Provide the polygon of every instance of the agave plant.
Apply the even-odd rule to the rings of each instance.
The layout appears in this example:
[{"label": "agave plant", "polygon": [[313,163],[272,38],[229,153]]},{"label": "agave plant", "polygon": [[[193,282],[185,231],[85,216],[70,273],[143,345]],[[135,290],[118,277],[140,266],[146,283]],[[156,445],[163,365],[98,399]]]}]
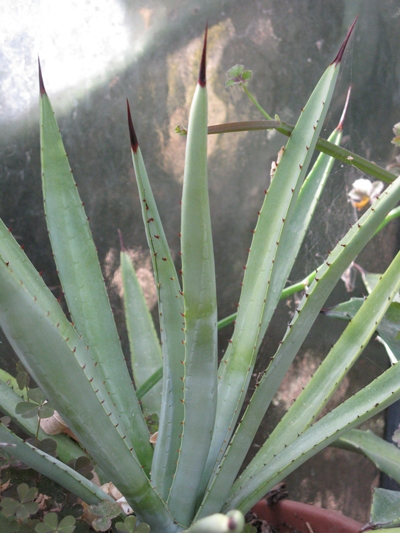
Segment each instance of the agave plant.
[{"label": "agave plant", "polygon": [[[65,463],[85,452],[95,461],[103,476],[119,489],[133,509],[139,521],[149,524],[152,532],[241,531],[244,514],[279,481],[312,456],[347,432],[400,398],[400,368],[397,364],[320,420],[316,418],[376,330],[400,286],[399,253],[358,310],[310,382],[244,471],[237,475],[275,392],[331,291],[351,263],[376,232],[400,199],[400,181],[386,171],[386,180],[393,180],[302,286],[305,292],[285,335],[256,388],[246,409],[242,410],[261,343],[292,268],[334,156],[352,164],[366,167],[382,177],[382,169],[340,148],[341,124],[326,142],[319,137],[354,23],[337,55],[321,77],[294,127],[267,116],[267,126],[290,135],[262,204],[245,269],[234,332],[220,364],[217,358],[217,302],[207,180],[207,137],[208,129],[205,37],[198,80],[190,112],[182,201],[181,244],[181,269],[176,270],[157,210],[128,105],[128,119],[133,161],[157,287],[160,328],[159,340],[129,257],[122,243],[121,260],[134,383],[130,376],[118,336],[85,212],[72,176],[56,120],[40,73],[42,180],[45,212],[51,243],[70,318],[64,312],[7,228],[0,223],[0,324],[17,355],[53,407],[57,410],[80,444],[63,435],[56,437],[58,459],[16,436],[7,426],[0,424],[0,440],[10,446],[11,454],[57,482],[91,505],[111,497]],[[0,380],[0,408],[29,434],[36,434],[36,422],[15,413],[22,393],[8,384]],[[145,415],[154,412],[160,414],[157,439],[149,432]],[[330,155],[321,154],[308,174],[308,168],[316,146]],[[162,374],[161,393],[154,387]],[[39,441],[47,435],[41,430],[37,432]]]}]

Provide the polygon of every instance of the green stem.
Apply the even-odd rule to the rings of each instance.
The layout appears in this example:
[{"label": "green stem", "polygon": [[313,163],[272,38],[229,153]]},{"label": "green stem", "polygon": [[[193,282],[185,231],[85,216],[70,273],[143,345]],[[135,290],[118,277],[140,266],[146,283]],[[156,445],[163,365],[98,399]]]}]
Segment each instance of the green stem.
[{"label": "green stem", "polygon": [[[276,120],[259,120],[257,121],[247,121],[227,123],[209,126],[208,127],[208,134],[231,133],[236,132],[251,131],[255,131],[269,129],[274,129],[280,128],[281,122]],[[186,134],[185,130],[181,129],[182,133]]]},{"label": "green stem", "polygon": [[[346,164],[354,167],[365,173],[370,175],[379,180],[389,183],[393,182],[397,176],[362,157],[344,148],[335,145],[326,140],[319,138],[316,145],[316,149]],[[293,130],[294,126],[279,121],[269,120],[247,121],[208,126],[208,134],[227,133],[245,131],[255,131],[267,129],[275,129],[279,132],[289,137]]]},{"label": "green stem", "polygon": [[[316,271],[314,271],[301,281],[290,286],[286,288],[282,291],[280,299],[282,300],[287,298],[298,292],[303,290],[311,283],[315,276]],[[381,231],[388,224],[393,220],[400,217],[400,206],[389,212],[387,216],[378,228],[375,233],[375,235]],[[237,313],[234,313],[222,319],[218,323],[218,330],[222,329],[233,323],[236,319]]]},{"label": "green stem", "polygon": [[[354,166],[360,170],[375,177],[375,178],[385,182],[390,183],[397,177],[391,173],[383,169],[377,165],[357,155],[320,138],[319,138],[317,142],[316,148],[321,151],[347,164]],[[251,101],[257,108],[263,116],[265,116],[267,120],[271,120],[271,118],[261,106],[245,85],[243,85],[243,89]],[[290,136],[293,126],[281,122],[280,126],[275,128],[276,130],[285,135]]]},{"label": "green stem", "polygon": [[[317,271],[314,271],[301,281],[292,285],[291,285],[283,290],[280,297],[281,300],[285,299],[300,291],[304,290],[313,280]],[[237,313],[234,313],[222,319],[218,323],[218,330],[222,329],[232,323],[236,320]]]},{"label": "green stem", "polygon": [[156,371],[137,389],[136,394],[139,401],[162,377],[163,373],[162,367],[161,367]]},{"label": "green stem", "polygon": [[261,113],[262,115],[266,117],[267,120],[272,120],[272,119],[261,106],[252,94],[247,88],[244,84],[243,87],[243,88],[249,98],[252,102],[257,108]]},{"label": "green stem", "polygon": [[[285,299],[296,293],[301,291],[305,289],[313,280],[317,271],[311,273],[301,281],[290,286],[286,288],[282,291],[280,299]],[[157,371],[152,374],[136,391],[136,395],[139,401],[162,377],[162,368],[160,367]],[[237,313],[234,313],[218,321],[218,330],[222,329],[233,323],[236,319]]]},{"label": "green stem", "polygon": [[[363,172],[369,174],[378,179],[387,183],[391,183],[397,176],[360,156],[323,139],[319,138],[317,142],[316,148],[320,151],[348,165],[354,166]],[[279,132],[289,137],[293,130],[294,126],[284,123],[279,120],[273,120],[269,114],[264,110],[246,86],[243,86],[244,91],[252,102],[267,120],[238,122],[234,123],[209,126],[208,131],[209,134],[259,130],[266,129],[275,129]]]},{"label": "green stem", "polygon": [[[316,271],[314,271],[307,276],[301,281],[289,286],[282,291],[280,299],[282,300],[287,298],[298,292],[304,290],[313,281]],[[155,372],[137,389],[136,394],[139,400],[162,378],[162,368],[160,368]],[[397,218],[400,217],[400,206],[389,212],[389,213],[376,231],[375,235],[381,231],[388,223]],[[238,313],[234,313],[218,321],[218,330],[220,330],[235,322]],[[221,126],[229,126],[227,123]],[[236,123],[239,124],[246,124],[245,122],[243,123]],[[216,127],[212,126],[208,129]],[[241,131],[239,130],[231,130],[234,131]]]},{"label": "green stem", "polygon": [[[282,291],[280,299],[282,300],[287,298],[298,292],[303,291],[313,280],[318,269],[315,270],[301,281],[289,286]],[[139,400],[162,378],[162,368],[160,368],[150,376],[142,386],[137,389],[136,393]],[[400,217],[400,206],[390,211],[390,212],[375,232],[375,235],[381,231],[388,223],[395,219]],[[218,321],[218,330],[220,330],[235,322],[238,313],[234,313]]]}]

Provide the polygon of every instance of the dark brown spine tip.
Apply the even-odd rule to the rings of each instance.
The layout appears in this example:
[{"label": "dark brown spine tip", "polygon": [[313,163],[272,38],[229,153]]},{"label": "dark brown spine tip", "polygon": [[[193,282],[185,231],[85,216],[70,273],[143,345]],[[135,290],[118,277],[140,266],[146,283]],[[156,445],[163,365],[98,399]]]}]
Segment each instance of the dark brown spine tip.
[{"label": "dark brown spine tip", "polygon": [[346,99],[342,114],[338,125],[336,129],[336,130],[341,131],[342,131],[345,118],[347,111],[348,106],[350,98],[351,92],[352,87],[350,86],[348,90]]},{"label": "dark brown spine tip", "polygon": [[201,87],[205,87],[206,85],[206,57],[207,39],[208,29],[208,25],[207,23],[205,31],[203,48],[201,62],[198,82]]},{"label": "dark brown spine tip", "polygon": [[348,42],[358,18],[358,15],[351,26],[345,39],[341,46],[337,55],[331,64],[338,65],[341,61]]},{"label": "dark brown spine tip", "polygon": [[130,138],[131,147],[134,153],[136,153],[138,149],[139,145],[137,137],[134,129],[130,110],[129,102],[127,99],[127,104],[128,124],[129,128]]},{"label": "dark brown spine tip", "polygon": [[42,95],[46,94],[46,91],[44,85],[41,68],[40,61],[38,57],[38,63],[39,77],[39,81],[40,95]]},{"label": "dark brown spine tip", "polygon": [[122,233],[120,229],[117,229],[118,233],[120,244],[121,251],[124,252],[126,251],[126,248],[125,248],[122,236]]}]

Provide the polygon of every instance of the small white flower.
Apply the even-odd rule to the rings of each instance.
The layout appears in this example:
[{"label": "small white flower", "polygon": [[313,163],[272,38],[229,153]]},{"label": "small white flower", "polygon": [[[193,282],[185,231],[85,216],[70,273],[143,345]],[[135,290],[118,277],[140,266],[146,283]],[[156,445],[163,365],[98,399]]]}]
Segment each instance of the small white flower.
[{"label": "small white flower", "polygon": [[360,178],[353,182],[352,186],[352,190],[348,194],[349,198],[353,206],[360,210],[368,203],[372,204],[382,191],[384,186],[383,182],[379,181],[372,182],[369,180],[364,178]]}]

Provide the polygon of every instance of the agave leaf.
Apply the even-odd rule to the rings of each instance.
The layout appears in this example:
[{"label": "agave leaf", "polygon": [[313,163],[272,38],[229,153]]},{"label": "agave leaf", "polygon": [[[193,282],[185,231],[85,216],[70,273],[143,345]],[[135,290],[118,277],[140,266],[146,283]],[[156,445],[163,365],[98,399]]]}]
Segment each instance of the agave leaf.
[{"label": "agave leaf", "polygon": [[[291,229],[291,219],[296,210],[296,202],[332,96],[339,70],[340,60],[335,59],[322,76],[302,112],[285,148],[260,212],[258,222],[254,233],[244,277],[234,333],[219,369],[218,397],[216,425],[204,479],[209,479],[210,472],[220,460],[232,435],[249,384],[258,350],[296,256],[292,252],[296,250],[298,236]],[[343,45],[338,56],[343,53]],[[287,258],[281,250],[288,254]]]},{"label": "agave leaf", "polygon": [[[286,299],[296,293],[304,290],[310,285],[314,278],[316,273],[320,268],[319,266],[315,271],[311,273],[305,278],[301,281],[287,287],[283,289],[280,298],[282,300]],[[374,234],[375,235],[381,231],[388,224],[393,220],[400,216],[400,207],[391,210],[377,229]],[[238,313],[234,313],[218,321],[218,329],[221,329],[235,322]],[[398,295],[395,299],[396,303],[400,298]],[[367,277],[369,273],[364,272]],[[371,274],[373,276],[375,274]]]},{"label": "agave leaf", "polygon": [[400,484],[400,449],[394,444],[386,441],[379,437],[369,430],[365,431],[353,429],[334,442],[333,446],[361,453],[370,459],[380,471],[385,473]]},{"label": "agave leaf", "polygon": [[[281,287],[286,281],[286,277],[297,256],[306,233],[335,160],[323,153],[321,153],[301,186],[291,219],[286,222],[286,233],[285,238],[281,238],[274,264],[279,266],[273,269],[270,285]],[[350,94],[349,90],[342,116],[337,127],[330,136],[329,140],[335,144],[339,145],[342,138],[342,128]],[[262,331],[264,335],[269,322],[268,315],[263,317]],[[302,290],[309,286],[314,277],[307,279],[307,285],[303,286]],[[286,293],[287,289],[283,289],[281,293],[280,298]],[[288,268],[281,268],[281,265],[286,265]]]},{"label": "agave leaf", "polygon": [[263,464],[273,461],[276,455],[295,440],[313,422],[332,396],[344,377],[357,360],[384,316],[400,287],[400,278],[398,274],[400,267],[400,253],[398,253],[372,293],[364,300],[362,305],[338,340],[286,414],[281,420],[257,454],[255,461],[250,464],[237,482],[237,487],[245,479],[252,476],[259,466],[261,460]]},{"label": "agave leaf", "polygon": [[112,498],[104,493],[99,487],[77,472],[52,456],[25,442],[8,429],[2,424],[0,424],[0,436],[1,440],[13,445],[9,452],[16,458],[42,474],[47,476],[57,482],[88,503],[96,503],[102,500]]},{"label": "agave leaf", "polygon": [[349,430],[354,428],[381,411],[400,398],[399,380],[400,376],[400,365],[393,366],[353,396],[305,431],[299,438],[275,457],[273,461],[264,466],[260,465],[260,469],[255,474],[253,478],[246,481],[236,493],[233,487],[230,496],[223,507],[222,512],[232,509],[238,509],[245,513],[267,492],[277,483],[322,449],[336,440]]},{"label": "agave leaf", "polygon": [[[293,211],[291,218],[286,220],[285,229],[285,235],[281,236],[274,264],[280,266],[273,269],[270,285],[274,286],[283,287],[300,249],[302,243],[330,173],[335,161],[334,158],[321,153],[317,158],[312,168],[302,184]],[[349,90],[342,116],[337,127],[330,136],[329,141],[339,146],[342,138],[342,128],[350,94]],[[261,330],[263,338],[269,322],[271,312],[264,315]],[[285,288],[281,290],[280,300],[285,292]],[[281,265],[286,265],[286,268],[282,268]]]},{"label": "agave leaf", "polygon": [[[400,302],[394,301],[388,309],[384,318],[377,327],[377,331],[380,337],[393,355],[394,359],[393,363],[400,360]],[[323,312],[326,316],[343,320],[350,321],[361,306],[363,302],[363,298],[353,298],[348,301],[341,303],[329,309],[324,309]],[[396,295],[395,300],[399,297]]]},{"label": "agave leaf", "polygon": [[[294,405],[293,409],[275,430],[272,438],[268,439],[256,457],[238,479],[233,486],[232,491],[239,491],[244,479],[250,478],[263,465],[267,464],[286,445],[290,444],[310,423],[329,398],[338,383],[361,351],[376,328],[375,317],[376,300],[380,301],[381,319],[399,287],[398,270],[399,257],[392,264],[382,284],[386,289],[386,298],[377,290],[373,299],[365,302],[367,306],[356,322],[339,341],[317,375],[321,373],[325,376],[316,387],[315,380]],[[300,305],[301,312],[297,314],[271,363],[259,384],[243,417],[211,488],[203,512],[209,513],[208,506],[222,498],[222,487],[232,484],[238,470],[237,465],[242,463],[277,387],[298,350],[318,312],[318,308],[322,303],[319,298],[324,297],[325,285],[329,283],[332,289],[340,276],[328,267],[323,276],[313,283]],[[343,239],[349,243],[345,247],[340,242],[332,253],[332,260],[338,253],[338,260],[349,253],[353,248],[362,245],[362,237],[357,238],[353,227],[353,239],[348,241],[347,236]],[[377,226],[380,222],[374,205],[369,213]],[[399,182],[394,182],[397,186],[394,190],[399,195]],[[345,353],[348,357],[340,356],[345,344]],[[312,306],[314,298],[318,302],[317,307]],[[364,238],[374,234],[372,229]],[[311,394],[310,398],[303,399],[303,395],[307,396]],[[385,212],[381,212],[378,216],[383,217]],[[387,300],[388,290],[391,298]],[[354,332],[358,334],[360,338],[355,337]],[[369,322],[369,329],[365,329]]]},{"label": "agave leaf", "polygon": [[137,397],[139,400],[149,391],[162,379],[163,373],[163,368],[159,367],[136,391]]},{"label": "agave leaf", "polygon": [[[277,389],[311,327],[326,299],[340,278],[341,274],[354,259],[369,240],[387,213],[400,199],[400,178],[388,187],[354,226],[349,231],[330,254],[325,263],[318,270],[315,279],[307,290],[289,327],[276,353],[254,393],[238,428],[212,488],[207,497],[211,505],[215,498],[219,499],[223,487],[231,484],[237,472],[237,465],[241,464],[245,457],[263,417]],[[240,477],[234,486],[235,490],[240,484]],[[251,470],[256,465],[252,463]]]},{"label": "agave leaf", "polygon": [[198,487],[203,474],[211,441],[215,418],[217,382],[217,309],[215,271],[208,192],[207,169],[207,96],[205,71],[206,65],[206,32],[198,82],[190,109],[182,203],[181,243],[182,247],[182,270],[185,326],[184,393],[184,416],[181,430],[182,436],[177,467],[168,503],[171,510],[181,524],[188,527],[193,517]]},{"label": "agave leaf", "polygon": [[[367,272],[362,269],[361,272],[362,278],[365,286],[369,294],[371,292],[379,281],[381,277],[381,274]],[[400,293],[395,296],[394,302],[400,303]]]},{"label": "agave leaf", "polygon": [[[31,294],[24,283],[12,270],[13,261],[6,261],[0,256],[0,323],[12,346],[26,368],[77,437],[108,477],[133,505],[142,519],[150,519],[156,527],[159,519],[167,529],[172,522],[164,503],[155,492],[141,465],[136,458],[128,437],[122,433],[123,425],[119,423],[118,415],[109,410],[110,404],[107,392],[98,376],[97,369],[81,339],[61,311],[55,316],[42,307],[43,297],[39,292]],[[27,284],[32,286],[32,280]],[[54,322],[55,317],[60,322]]]},{"label": "agave leaf", "polygon": [[96,251],[85,212],[75,184],[52,107],[44,88],[41,72],[39,72],[40,80],[42,182],[45,212],[49,235],[56,264],[68,307],[77,330],[90,347],[92,356],[107,390],[142,464],[150,471],[152,455],[152,448],[149,442],[149,435],[126,365],[105,287]]},{"label": "agave leaf", "polygon": [[[4,300],[0,321],[5,333],[13,331],[18,332],[8,337],[16,352],[21,360],[35,377],[37,383],[42,386],[42,379],[50,384],[48,388],[56,398],[58,409],[66,419],[69,407],[68,402],[65,407],[60,403],[58,385],[52,383],[52,376],[48,374],[52,368],[56,370],[60,368],[54,354],[57,353],[56,346],[60,345],[61,352],[65,350],[71,353],[63,364],[73,372],[75,365],[80,368],[77,374],[87,375],[90,380],[90,389],[104,392],[103,407],[109,412],[114,412],[113,407],[99,377],[88,348],[83,343],[81,339],[71,324],[66,318],[60,306],[21,248],[0,220],[0,235],[1,279],[5,287],[3,292]],[[27,300],[32,308],[32,321],[35,314],[37,320],[42,314],[43,328],[55,329],[59,332],[56,336],[58,341],[53,347],[49,355],[49,363],[44,355],[42,360],[35,360],[30,351],[26,346],[32,343],[29,338],[30,333],[29,312],[27,325],[19,324],[14,324],[8,314],[8,309],[6,301],[15,289],[15,300],[10,307],[10,311],[15,308],[18,297],[22,301]],[[54,381],[60,380],[60,388],[67,378],[60,372],[55,371]],[[39,338],[44,337],[32,354],[36,351],[40,353],[40,346],[46,344],[46,335],[41,335],[40,331],[35,331]],[[78,394],[75,398],[71,397],[68,401],[81,399],[85,397]],[[75,408],[71,406],[71,414],[74,415]],[[33,372],[33,368],[37,368],[37,374]],[[131,446],[129,438],[126,445]],[[70,359],[74,363],[67,364]],[[52,395],[47,393],[49,400]],[[27,334],[26,340],[22,334]],[[118,430],[123,431],[123,425]],[[41,386],[42,390],[46,392],[45,388]],[[4,290],[9,289],[9,294]]]},{"label": "agave leaf", "polygon": [[[27,434],[32,437],[36,437],[40,440],[50,437],[41,428],[37,433],[38,425],[37,417],[36,419],[28,418],[30,419],[23,418],[15,413],[15,406],[21,401],[21,397],[16,393],[6,384],[1,379],[0,384],[0,408],[1,412],[7,415]],[[57,444],[57,454],[63,462],[67,462],[74,458],[84,455],[83,449],[75,442],[65,435],[52,435],[51,437]]]},{"label": "agave leaf", "polygon": [[[124,297],[124,307],[130,347],[132,371],[136,388],[142,386],[151,375],[162,366],[162,356],[161,349],[153,321],[131,260],[127,251],[123,246],[120,254]],[[144,412],[147,416],[160,413],[161,395],[161,383],[157,383],[141,400]]]},{"label": "agave leaf", "polygon": [[4,384],[8,385],[8,387],[12,389],[14,393],[18,396],[20,401],[22,400],[28,401],[27,393],[28,389],[25,387],[21,390],[19,386],[16,378],[4,370],[0,368],[0,381]]},{"label": "agave leaf", "polygon": [[[320,153],[317,158],[311,170],[302,184],[296,204],[293,216],[290,224],[292,233],[297,234],[297,238],[288,239],[290,244],[296,244],[295,248],[292,253],[296,258],[301,245],[325,186],[335,161],[334,157],[330,157],[323,153]],[[343,134],[343,125],[350,97],[351,90],[349,89],[343,111],[338,125],[327,140],[335,145],[340,146]]]},{"label": "agave leaf", "polygon": [[374,490],[371,508],[371,514],[369,526],[371,526],[371,529],[383,531],[389,531],[392,533],[400,532],[400,511],[399,513],[400,496],[399,492],[385,489],[375,488]]},{"label": "agave leaf", "polygon": [[151,474],[152,482],[164,499],[167,499],[177,462],[183,412],[183,399],[182,382],[184,371],[182,362],[184,358],[183,307],[183,300],[177,274],[156,205],[131,117],[130,109],[128,103],[128,121],[130,133],[133,163],[141,202],[142,212],[149,247],[152,255],[153,267],[157,285],[161,336],[161,344],[163,355],[163,372],[162,395],[158,437],[154,452]]},{"label": "agave leaf", "polygon": [[380,232],[383,228],[393,220],[394,220],[400,216],[400,206],[399,206],[390,211],[385,219],[379,227],[376,232],[376,233]]},{"label": "agave leaf", "polygon": [[[289,256],[296,257],[316,207],[334,163],[334,158],[327,156],[321,152],[302,185],[298,197],[290,226],[296,238],[289,241],[289,249],[283,246],[281,241],[280,251],[277,257],[282,256],[287,264]],[[290,287],[283,289],[280,296],[280,300],[288,298],[292,294],[296,292],[303,291],[313,280],[315,274],[310,274],[305,280]],[[329,138],[330,142],[336,144],[340,144],[342,137],[342,126],[347,105],[346,101],[346,106],[338,126],[332,133]],[[217,323],[219,329],[235,321],[237,317],[237,312]],[[207,481],[206,476],[204,476],[203,484]],[[279,258],[275,261],[279,262]]]}]

